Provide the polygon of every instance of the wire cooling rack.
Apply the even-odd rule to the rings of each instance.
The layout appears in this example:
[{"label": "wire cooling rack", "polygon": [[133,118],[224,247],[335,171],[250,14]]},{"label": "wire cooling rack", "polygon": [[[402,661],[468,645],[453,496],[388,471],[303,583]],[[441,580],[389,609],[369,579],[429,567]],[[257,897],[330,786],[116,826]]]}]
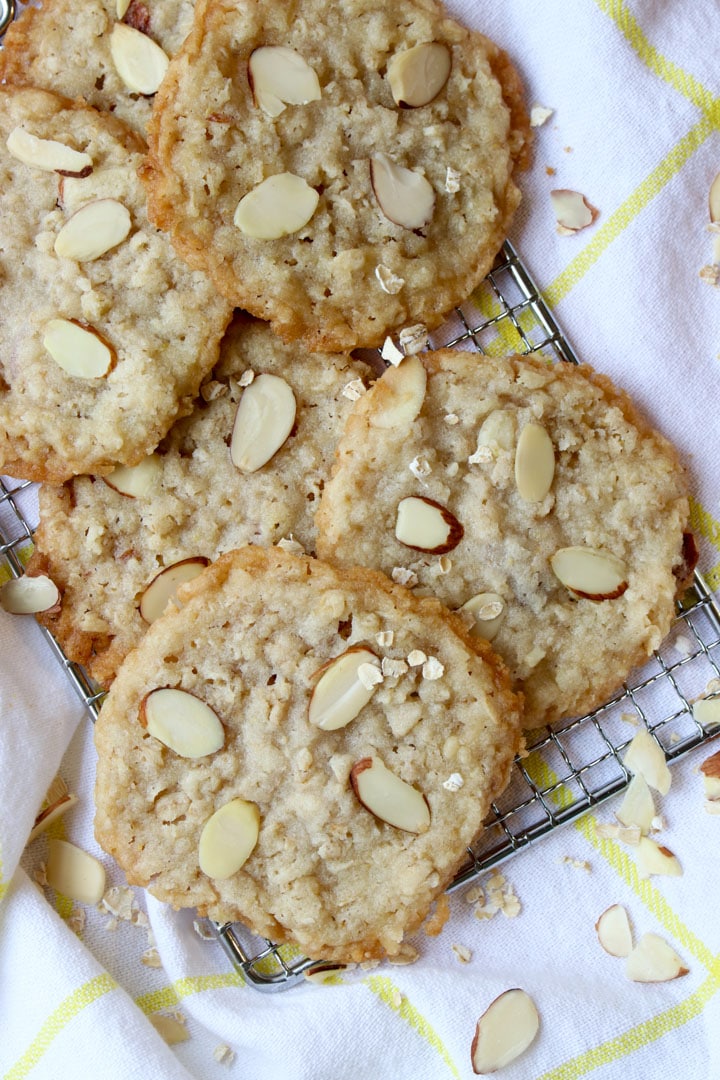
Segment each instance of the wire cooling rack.
[{"label": "wire cooling rack", "polygon": [[[700,696],[720,691],[720,608],[698,574],[685,596],[672,631],[650,663],[632,674],[614,698],[592,713],[529,733],[525,756],[516,760],[510,785],[493,807],[480,841],[468,853],[468,860],[449,888],[456,889],[621,791],[631,779],[621,760],[637,728],[644,725],[656,737],[671,763],[712,737],[693,717],[692,702]],[[488,355],[541,353],[556,361],[579,362],[511,243],[506,243],[491,272],[477,291],[431,339],[434,348],[458,346]],[[292,985],[303,975],[334,966],[315,962],[290,948],[250,934],[239,924],[214,925],[219,940],[249,984],[260,990],[279,990]],[[32,546],[34,503],[32,484],[0,479],[0,562],[11,576],[20,576]],[[81,668],[70,661],[46,630],[47,642],[94,720],[103,697]]]}]

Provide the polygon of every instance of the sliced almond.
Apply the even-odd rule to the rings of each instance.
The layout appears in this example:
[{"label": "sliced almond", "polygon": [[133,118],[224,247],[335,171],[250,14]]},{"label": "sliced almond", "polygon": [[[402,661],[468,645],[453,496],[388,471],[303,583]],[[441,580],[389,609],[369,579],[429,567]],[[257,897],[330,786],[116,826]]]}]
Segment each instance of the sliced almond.
[{"label": "sliced almond", "polygon": [[395,535],[398,541],[409,547],[437,554],[443,554],[452,550],[460,543],[464,533],[464,528],[448,509],[435,501],[421,496],[411,496],[401,500],[397,509]]},{"label": "sliced almond", "polygon": [[78,797],[67,790],[49,802],[36,816],[34,824],[27,841],[28,844],[47,829],[52,823],[60,818],[78,802]]},{"label": "sliced almond", "polygon": [[451,54],[449,48],[444,44],[436,42],[427,42],[397,53],[390,59],[387,69],[387,77],[394,101],[400,108],[412,108],[421,107],[431,102],[440,92],[447,82],[451,68]]},{"label": "sliced almond", "polygon": [[396,163],[386,154],[378,153],[370,161],[371,184],[382,213],[392,222],[407,229],[420,229],[430,221],[433,213],[435,198],[434,190],[425,177]]},{"label": "sliced almond", "polygon": [[311,966],[303,971],[304,978],[309,982],[318,985],[325,985],[334,983],[342,972],[346,970],[347,965],[329,962],[320,962]]},{"label": "sliced almond", "polygon": [[659,935],[652,933],[645,933],[626,960],[625,973],[632,981],[644,983],[668,981],[688,974],[689,970],[678,955]]},{"label": "sliced almond", "polygon": [[648,836],[642,836],[636,848],[636,861],[638,868],[639,876],[644,879],[654,875],[665,876],[682,876],[682,868],[676,856],[667,848],[658,844]]},{"label": "sliced almond", "polygon": [[589,204],[583,195],[575,191],[566,189],[557,189],[550,192],[550,196],[558,227],[558,232],[565,234],[575,233],[588,226],[597,218],[598,212],[596,208]]},{"label": "sliced almond", "polygon": [[194,759],[211,755],[223,747],[225,739],[224,728],[214,711],[204,702],[193,694],[182,690],[166,687],[150,691],[140,703],[139,722],[149,733],[181,757]]},{"label": "sliced almond", "polygon": [[185,1023],[175,1017],[164,1014],[152,1014],[147,1017],[151,1024],[167,1044],[172,1046],[189,1040],[190,1036]]},{"label": "sliced almond", "polygon": [[374,653],[364,648],[351,648],[320,669],[322,674],[313,691],[310,701],[308,718],[311,724],[323,730],[336,730],[344,727],[354,719],[371,699],[378,684],[368,685],[358,677],[359,670],[365,663],[378,667],[378,659]]},{"label": "sliced almond", "polygon": [[602,549],[580,546],[574,546],[560,549],[551,557],[551,564],[553,571],[560,582],[577,596],[595,601],[611,600],[620,597],[628,588],[627,569],[623,561],[612,553]]},{"label": "sliced almond", "polygon": [[126,14],[130,5],[130,0],[116,0],[116,14],[118,20],[122,20]]},{"label": "sliced almond", "polygon": [[720,750],[704,760],[700,767],[700,772],[703,778],[703,787],[706,798],[710,801],[720,801]]},{"label": "sliced almond", "polygon": [[370,425],[384,429],[390,428],[408,427],[419,415],[425,399],[427,384],[427,373],[422,361],[416,356],[410,356],[398,365],[388,369],[377,386],[376,395],[378,408],[371,414]]},{"label": "sliced almond", "polygon": [[105,891],[106,876],[104,867],[98,860],[83,850],[64,840],[51,838],[48,842],[48,855],[46,874],[48,884],[63,895],[80,903],[95,904],[101,900]]},{"label": "sliced almond", "polygon": [[222,806],[206,822],[201,833],[199,844],[199,867],[208,877],[220,880],[228,879],[243,866],[252,853],[259,839],[260,815],[257,805],[252,802],[237,798]]},{"label": "sliced almond", "polygon": [[59,256],[82,262],[94,260],[121,243],[127,236],[131,227],[131,220],[129,212],[125,206],[117,200],[108,198],[96,200],[86,204],[78,210],[70,217],[57,235],[54,246],[55,253]]},{"label": "sliced almond", "polygon": [[710,221],[714,224],[720,222],[720,172],[715,177],[711,185],[709,193],[709,211]]},{"label": "sliced almond", "polygon": [[102,478],[108,485],[122,495],[133,498],[142,498],[153,494],[157,488],[162,471],[162,459],[159,455],[152,453],[133,466],[117,466],[107,475]]},{"label": "sliced almond", "polygon": [[632,773],[642,775],[647,782],[649,786],[663,795],[667,794],[671,785],[671,774],[666,761],[665,753],[653,735],[646,729],[641,729],[635,735],[627,748],[623,761],[626,768]]},{"label": "sliced almond", "polygon": [[74,320],[61,318],[51,320],[46,324],[43,345],[60,367],[73,377],[88,379],[102,378],[107,375],[114,365],[116,357],[114,350],[93,328],[84,326]]},{"label": "sliced almond", "polygon": [[51,579],[44,575],[30,576],[26,575],[19,578],[10,580],[4,583],[0,589],[0,605],[6,612],[14,614],[36,614],[42,612],[47,612],[58,608],[60,599],[59,589]]},{"label": "sliced almond", "polygon": [[505,604],[503,598],[494,592],[484,592],[475,595],[463,604],[460,610],[470,613],[475,620],[470,628],[470,633],[491,642],[496,636],[505,617]]},{"label": "sliced almond", "polygon": [[552,486],[555,468],[555,454],[552,442],[545,428],[538,423],[528,423],[522,429],[519,436],[515,457],[515,479],[519,494],[523,500],[530,502],[540,502],[549,492]]},{"label": "sliced almond", "polygon": [[271,175],[246,194],[239,202],[234,215],[234,223],[245,235],[260,239],[276,239],[296,232],[309,222],[316,210],[319,200],[319,193],[302,178],[290,172]]},{"label": "sliced almond", "polygon": [[110,35],[110,49],[113,62],[119,76],[129,90],[142,95],[152,95],[156,93],[166,73],[169,63],[168,57],[161,47],[144,33],[122,22],[116,22]]},{"label": "sliced almond", "polygon": [[491,1073],[509,1064],[526,1051],[535,1038],[539,1029],[539,1016],[532,998],[522,989],[516,988],[504,992],[491,1003],[478,1021],[471,1049],[472,1070],[477,1074]]},{"label": "sliced almond", "polygon": [[604,950],[614,957],[627,957],[633,949],[632,933],[626,909],[621,904],[615,904],[606,910],[599,918],[595,925],[598,939]]},{"label": "sliced almond", "polygon": [[701,725],[704,729],[709,729],[720,724],[720,694],[712,697],[701,698],[694,702],[692,707],[693,717],[697,723]]},{"label": "sliced almond", "polygon": [[56,172],[64,176],[83,177],[89,175],[93,168],[92,158],[86,153],[73,149],[57,141],[40,138],[20,127],[11,130],[6,142],[7,148],[11,155],[25,164],[44,171]]},{"label": "sliced almond", "polygon": [[267,115],[274,117],[282,113],[287,105],[302,105],[321,98],[321,89],[316,73],[299,53],[290,48],[282,46],[263,46],[253,50],[248,63],[248,74],[255,102]]},{"label": "sliced almond", "polygon": [[621,824],[628,827],[637,826],[643,835],[647,835],[650,831],[655,814],[655,807],[653,797],[647,782],[643,774],[638,772],[632,778],[627,788],[620,806],[616,812],[616,817]]},{"label": "sliced almond", "polygon": [[428,805],[422,793],[389,770],[379,758],[367,757],[355,763],[350,770],[350,782],[357,798],[375,817],[401,830],[416,834],[426,832],[430,825],[430,813]]},{"label": "sliced almond", "polygon": [[286,381],[281,377],[265,373],[256,377],[244,391],[237,409],[232,435],[230,450],[232,463],[241,471],[247,473],[255,472],[268,462],[284,444],[294,426],[296,414],[296,401],[292,390]]},{"label": "sliced almond", "polygon": [[180,585],[197,577],[209,563],[208,558],[198,556],[182,560],[163,569],[150,583],[142,594],[139,605],[139,610],[142,617],[149,624],[153,622],[163,614],[171,601],[175,601],[177,596],[177,590]]}]

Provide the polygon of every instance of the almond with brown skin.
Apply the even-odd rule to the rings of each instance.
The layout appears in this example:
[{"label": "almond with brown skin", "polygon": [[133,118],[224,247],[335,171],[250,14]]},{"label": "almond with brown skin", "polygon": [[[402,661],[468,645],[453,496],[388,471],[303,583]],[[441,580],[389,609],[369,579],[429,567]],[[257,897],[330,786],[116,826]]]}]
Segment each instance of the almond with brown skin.
[{"label": "almond with brown skin", "polygon": [[457,547],[464,534],[463,526],[448,509],[435,501],[423,496],[411,496],[404,499],[398,504],[395,531],[396,538],[406,546],[438,555],[447,553]]}]

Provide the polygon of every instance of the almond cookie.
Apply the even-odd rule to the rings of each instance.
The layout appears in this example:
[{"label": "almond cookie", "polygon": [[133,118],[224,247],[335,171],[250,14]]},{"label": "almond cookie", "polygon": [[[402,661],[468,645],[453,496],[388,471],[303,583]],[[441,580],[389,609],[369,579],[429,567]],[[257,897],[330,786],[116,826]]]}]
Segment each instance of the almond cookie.
[{"label": "almond cookie", "polygon": [[17,85],[30,85],[84,101],[96,108],[112,112],[144,136],[152,108],[153,96],[167,68],[169,59],[180,47],[192,24],[194,5],[192,0],[150,0],[147,5],[141,0],[132,0],[119,18],[117,0],[84,0],[80,6],[73,0],[43,0],[42,6],[28,6],[8,28],[0,52],[0,80]]},{"label": "almond cookie", "polygon": [[238,920],[277,942],[294,942],[309,956],[347,962],[395,954],[467,857],[466,848],[478,835],[491,803],[507,782],[520,737],[520,705],[501,662],[488,647],[478,650],[461,622],[434,599],[421,600],[369,569],[338,571],[318,561],[272,548],[248,547],[222,557],[182,590],[183,607],[161,616],[120,669],[97,721],[96,837],[134,882],[175,907],[193,907],[219,921]]},{"label": "almond cookie", "polygon": [[0,159],[4,175],[0,198],[0,286],[3,314],[0,330],[0,469],[26,479],[60,482],[80,472],[108,472],[115,463],[133,464],[152,451],[177,416],[189,413],[201,380],[213,366],[232,310],[201,272],[190,270],[175,254],[166,237],[147,222],[144,191],[136,173],[145,153],[143,140],[116,118],[37,89],[0,88]]},{"label": "almond cookie", "polygon": [[483,278],[502,243],[520,196],[512,175],[526,162],[529,134],[518,77],[505,55],[491,41],[448,18],[436,0],[334,0],[303,0],[288,7],[270,0],[209,0],[197,9],[193,30],[172,63],[157,97],[150,127],[150,160],[145,174],[152,215],[190,264],[208,271],[223,295],[265,320],[286,340],[301,339],[309,348],[333,351],[381,344],[389,328],[420,322],[432,327]]},{"label": "almond cookie", "polygon": [[640,417],[625,394],[589,367],[549,362],[540,357],[493,359],[449,349],[409,358],[387,372],[354,409],[339,447],[332,480],[325,490],[317,518],[319,556],[343,565],[360,564],[380,568],[421,593],[432,592],[453,609],[462,609],[474,632],[492,641],[525,696],[528,727],[589,711],[603,702],[636,664],[643,662],[660,643],[671,625],[680,577],[685,578],[684,533],[688,519],[687,481],[675,450]]},{"label": "almond cookie", "polygon": [[314,514],[331,468],[335,445],[351,407],[351,398],[362,393],[370,369],[348,357],[306,354],[280,343],[265,324],[238,318],[224,340],[219,364],[203,386],[194,413],[175,424],[154,454],[132,470],[123,469],[102,479],[80,476],[59,487],[43,485],[40,492],[40,521],[30,573],[48,573],[63,593],[61,609],[40,617],[73,660],[82,664],[101,685],[108,686],[121,659],[139,640],[152,618],[162,611],[177,582],[195,574],[219,554],[248,543],[270,545],[280,541],[292,549],[315,551]]}]

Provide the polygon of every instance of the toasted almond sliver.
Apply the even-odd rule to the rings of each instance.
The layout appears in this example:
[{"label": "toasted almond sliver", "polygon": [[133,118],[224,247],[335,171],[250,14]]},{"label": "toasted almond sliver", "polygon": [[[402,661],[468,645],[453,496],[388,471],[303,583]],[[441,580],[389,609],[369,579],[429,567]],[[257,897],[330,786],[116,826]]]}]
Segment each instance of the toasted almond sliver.
[{"label": "toasted almond sliver", "polygon": [[302,178],[290,172],[285,172],[268,177],[245,195],[239,202],[234,215],[234,224],[247,236],[258,239],[275,239],[297,232],[311,220],[319,201],[319,193]]},{"label": "toasted almond sliver", "polygon": [[108,198],[95,200],[84,205],[69,218],[56,237],[54,248],[56,255],[80,262],[91,261],[100,257],[123,241],[129,233],[131,226],[131,219],[127,208],[117,200]]},{"label": "toasted almond sliver", "polygon": [[643,834],[649,833],[655,813],[654,800],[648,784],[644,776],[640,773],[636,773],[632,778],[627,788],[620,806],[616,812],[616,817],[621,824],[628,827],[637,826]]},{"label": "toasted almond sliver", "polygon": [[558,550],[551,558],[552,569],[559,581],[567,588],[578,596],[595,601],[616,599],[624,593],[628,587],[626,566],[621,559],[606,550],[580,546],[574,546]]},{"label": "toasted almond sliver", "polygon": [[389,61],[387,69],[387,77],[395,103],[401,107],[410,108],[421,107],[431,102],[445,86],[451,71],[451,53],[446,45],[438,42],[426,42],[395,54]]},{"label": "toasted almond sliver", "polygon": [[145,95],[152,95],[156,93],[164,77],[169,65],[169,58],[160,46],[144,33],[122,22],[116,22],[110,36],[110,47],[112,59],[118,74],[125,85],[130,91]]},{"label": "toasted almond sliver", "polygon": [[224,728],[214,711],[204,702],[193,694],[179,689],[164,687],[153,690],[143,698],[140,708],[140,723],[150,734],[183,758],[199,758],[215,753],[224,745],[225,737]]},{"label": "toasted almond sliver", "polygon": [[294,426],[296,415],[296,400],[290,385],[280,376],[264,373],[255,378],[245,389],[238,405],[232,433],[230,450],[232,463],[242,472],[249,473],[257,471],[270,461],[286,441]]},{"label": "toasted almond sliver", "polygon": [[478,1021],[471,1049],[472,1066],[476,1075],[493,1072],[509,1064],[526,1051],[535,1038],[539,1029],[539,1017],[534,1002],[524,990],[516,988],[504,992],[492,1002]]},{"label": "toasted almond sliver", "polygon": [[140,599],[139,610],[142,617],[149,625],[162,615],[171,601],[177,602],[177,590],[179,586],[197,577],[208,564],[209,560],[204,557],[193,557],[181,561],[163,569],[146,587]]},{"label": "toasted almond sliver", "polygon": [[626,909],[621,904],[614,904],[599,917],[595,927],[600,944],[606,952],[615,957],[627,957],[633,949],[631,929]]},{"label": "toasted almond sliver", "polygon": [[46,871],[48,884],[62,894],[80,903],[95,904],[101,900],[105,891],[106,876],[104,867],[98,860],[83,850],[64,840],[52,838],[48,841],[48,857]]},{"label": "toasted almond sliver", "polygon": [[[378,659],[370,650],[359,648],[350,649],[333,660],[324,668],[311,697],[308,716],[310,723],[322,730],[337,730],[344,727],[354,719],[371,699],[382,677],[378,667]],[[371,667],[381,676],[374,684],[367,678],[364,683],[359,676],[360,669],[366,666]]]},{"label": "toasted almond sliver", "polygon": [[286,105],[303,105],[321,98],[321,89],[316,73],[298,52],[285,46],[262,46],[252,51],[248,64],[248,72],[255,102],[268,116],[275,117],[285,110]]},{"label": "toasted almond sliver", "polygon": [[431,500],[421,496],[410,496],[401,500],[397,508],[395,531],[396,539],[406,546],[436,554],[442,554],[454,549],[461,542],[465,530],[452,513],[445,507]]},{"label": "toasted almond sliver", "polygon": [[162,473],[162,458],[154,452],[141,460],[136,466],[116,466],[114,470],[102,478],[108,485],[122,495],[133,498],[141,498],[153,494],[157,487]]},{"label": "toasted almond sliver", "polygon": [[647,878],[654,875],[673,876],[681,876],[683,872],[680,863],[674,854],[667,848],[658,844],[648,836],[642,836],[636,848],[636,860],[640,877]]},{"label": "toasted almond sliver", "polygon": [[97,332],[70,319],[51,319],[46,325],[42,344],[58,365],[71,376],[86,379],[95,379],[105,377],[113,367],[115,360],[114,350]]},{"label": "toasted almond sliver", "polygon": [[528,423],[522,429],[519,435],[515,458],[515,479],[518,492],[523,500],[529,502],[541,502],[549,492],[552,486],[555,468],[555,456],[553,444],[545,428],[538,423]]},{"label": "toasted almond sliver", "polygon": [[430,813],[428,805],[422,793],[389,770],[379,758],[367,757],[355,763],[350,772],[351,785],[358,799],[366,809],[381,820],[401,830],[417,834],[426,832],[430,824]]},{"label": "toasted almond sliver", "polygon": [[7,149],[12,156],[26,164],[44,171],[56,172],[69,176],[84,176],[92,172],[93,160],[88,154],[71,148],[60,142],[40,138],[20,127],[11,130],[6,142]]},{"label": "toasted almond sliver", "polygon": [[668,981],[688,974],[688,970],[679,956],[662,938],[653,933],[645,933],[626,960],[626,975],[633,981],[645,983]]},{"label": "toasted almond sliver", "polygon": [[14,614],[35,614],[52,610],[59,604],[60,594],[58,588],[50,578],[44,575],[31,576],[25,575],[5,582],[0,589],[0,605],[6,612]]},{"label": "toasted almond sliver", "polygon": [[228,879],[243,866],[252,853],[259,839],[260,817],[258,807],[252,802],[237,798],[221,806],[206,822],[201,833],[199,844],[199,867],[207,876],[220,880]]},{"label": "toasted almond sliver", "polygon": [[435,201],[435,194],[432,186],[423,175],[398,164],[385,153],[378,153],[371,159],[370,166],[371,184],[381,210],[390,221],[402,227],[413,230],[421,228],[431,220]]},{"label": "toasted almond sliver", "polygon": [[631,741],[624,755],[623,762],[626,768],[632,773],[642,775],[650,787],[664,795],[670,790],[672,776],[668,767],[664,751],[655,738],[648,730],[643,728],[637,732]]},{"label": "toasted almond sliver", "polygon": [[405,359],[399,364],[388,369],[376,385],[374,395],[378,406],[371,415],[370,420],[371,427],[390,428],[408,427],[418,417],[424,402],[427,384],[427,372],[422,362],[416,355]]}]

